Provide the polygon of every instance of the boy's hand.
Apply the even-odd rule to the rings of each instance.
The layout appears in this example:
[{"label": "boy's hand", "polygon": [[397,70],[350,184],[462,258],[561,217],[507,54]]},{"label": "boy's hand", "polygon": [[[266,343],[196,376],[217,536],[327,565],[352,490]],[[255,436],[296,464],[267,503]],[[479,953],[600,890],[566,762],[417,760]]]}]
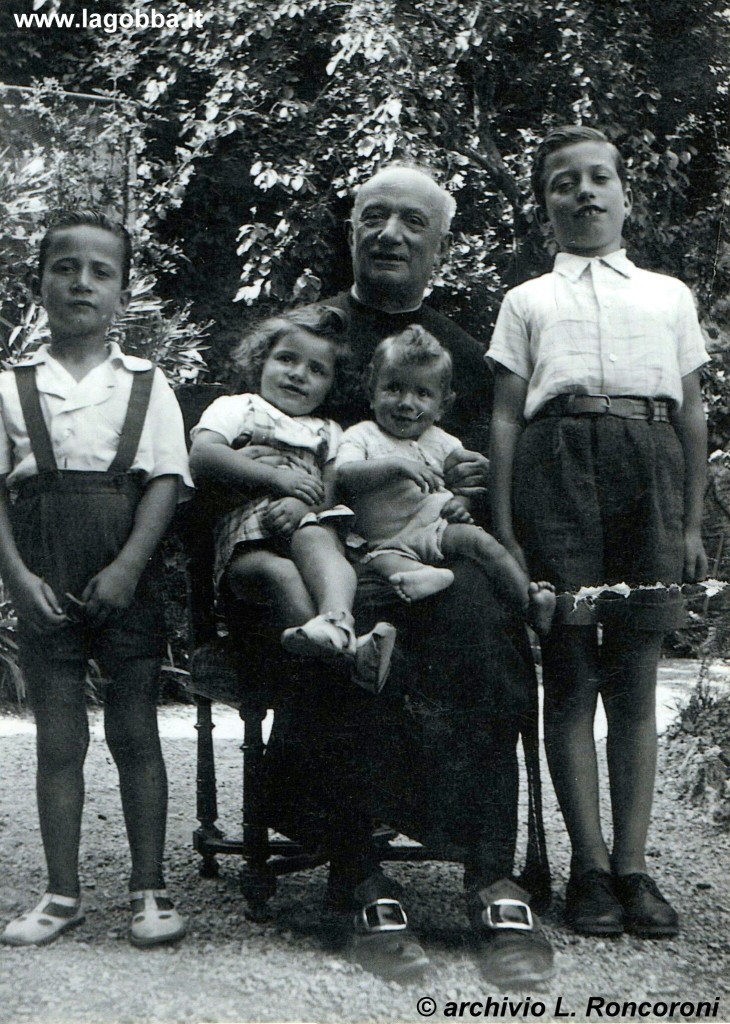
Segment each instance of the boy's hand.
[{"label": "boy's hand", "polygon": [[464,503],[464,499],[459,496],[453,496],[443,507],[440,513],[440,517],[445,519],[450,523],[474,524],[474,520],[468,509]]},{"label": "boy's hand", "polygon": [[29,572],[27,577],[12,588],[12,596],[16,611],[19,617],[31,630],[41,633],[53,631],[65,625],[68,621],[54,592],[48,582]]},{"label": "boy's hand", "polygon": [[478,452],[461,449],[457,449],[449,454],[444,464],[445,486],[454,493],[472,496],[488,493],[489,477],[489,461],[485,456]]},{"label": "boy's hand", "polygon": [[275,469],[272,475],[272,490],[281,496],[295,498],[310,506],[319,504],[325,500],[324,488],[320,479],[301,469],[297,469],[286,466],[282,466]]},{"label": "boy's hand", "polygon": [[708,562],[699,530],[687,530],[684,536],[684,581],[691,583],[698,582],[706,578],[708,569]]},{"label": "boy's hand", "polygon": [[84,619],[92,626],[100,626],[114,613],[125,610],[131,605],[139,578],[136,574],[116,562],[112,562],[92,578],[86,586],[81,596],[81,600],[85,605]]},{"label": "boy's hand", "polygon": [[310,509],[308,504],[295,498],[288,497],[273,501],[262,516],[265,526],[274,533],[287,538],[292,535],[303,517]]},{"label": "boy's hand", "polygon": [[438,490],[444,485],[441,477],[427,466],[409,459],[396,458],[397,470],[399,476],[413,481],[423,493],[430,493]]}]

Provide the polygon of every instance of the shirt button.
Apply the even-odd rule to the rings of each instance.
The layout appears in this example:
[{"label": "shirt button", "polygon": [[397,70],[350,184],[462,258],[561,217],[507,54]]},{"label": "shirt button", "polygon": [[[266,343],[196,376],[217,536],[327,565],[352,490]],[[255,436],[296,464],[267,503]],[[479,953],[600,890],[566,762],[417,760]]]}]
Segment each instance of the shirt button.
[{"label": "shirt button", "polygon": [[609,360],[614,363],[616,362],[618,357],[615,353],[610,353],[609,356]]}]

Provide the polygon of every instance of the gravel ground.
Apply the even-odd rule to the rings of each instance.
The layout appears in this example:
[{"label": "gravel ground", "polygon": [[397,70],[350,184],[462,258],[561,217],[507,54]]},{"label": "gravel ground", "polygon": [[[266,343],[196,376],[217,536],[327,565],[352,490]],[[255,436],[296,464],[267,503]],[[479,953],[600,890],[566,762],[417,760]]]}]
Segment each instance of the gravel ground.
[{"label": "gravel ground", "polygon": [[[511,997],[511,1009],[502,993],[490,992],[470,954],[460,896],[460,872],[456,866],[439,863],[391,866],[388,870],[405,885],[411,922],[433,959],[429,974],[417,984],[405,986],[378,981],[344,958],[321,953],[314,930],[326,879],[323,869],[282,878],[266,925],[247,921],[239,892],[236,858],[222,858],[219,879],[201,880],[191,842],[194,820],[195,752],[194,709],[177,706],[160,710],[171,795],[167,863],[168,883],[191,922],[189,937],[176,948],[142,952],[128,945],[125,895],[128,861],[114,768],[101,735],[99,712],[93,712],[93,737],[87,764],[87,799],[82,847],[82,880],[87,915],[86,924],[46,949],[17,950],[0,946],[0,1022],[139,1024],[143,1022],[406,1022],[423,1020],[416,1009],[419,998],[432,997],[437,1008],[432,1020],[450,1019],[448,1003],[494,1000],[490,1014],[469,1006],[462,1015],[551,1020],[627,1020],[632,1014],[623,1002],[647,1000],[652,1008],[643,1019],[697,1019],[687,1005],[672,1016],[666,1004],[703,1001],[713,1005],[712,1019],[730,1021],[730,835],[712,826],[703,810],[680,800],[678,764],[663,739],[650,849],[651,869],[682,915],[683,929],[679,939],[656,943],[627,937],[609,941],[577,937],[562,927],[562,901],[569,851],[546,772],[546,814],[556,897],[544,923],[556,950],[557,976],[543,991]],[[0,805],[0,920],[24,910],[43,889],[44,873],[33,791],[34,743],[32,723],[26,716],[0,715],[1,768]],[[234,832],[240,776],[238,724],[234,713],[221,708],[217,741],[220,825]],[[689,674],[686,666],[677,673],[664,669],[663,705]],[[605,999],[602,1016],[593,1000]]]}]

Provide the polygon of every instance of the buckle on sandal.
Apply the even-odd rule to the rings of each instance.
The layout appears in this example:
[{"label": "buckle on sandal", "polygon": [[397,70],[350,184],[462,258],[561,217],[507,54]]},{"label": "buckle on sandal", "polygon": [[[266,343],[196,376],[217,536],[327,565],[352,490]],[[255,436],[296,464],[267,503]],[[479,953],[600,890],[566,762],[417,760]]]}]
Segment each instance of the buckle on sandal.
[{"label": "buckle on sandal", "polygon": [[516,899],[502,898],[489,903],[483,913],[482,918],[486,926],[495,930],[505,929],[530,931],[534,930],[532,911],[528,904]]},{"label": "buckle on sandal", "polygon": [[380,898],[362,907],[356,916],[355,921],[356,928],[360,931],[370,933],[375,933],[399,931],[404,931],[407,927],[407,919],[404,909],[396,899]]}]

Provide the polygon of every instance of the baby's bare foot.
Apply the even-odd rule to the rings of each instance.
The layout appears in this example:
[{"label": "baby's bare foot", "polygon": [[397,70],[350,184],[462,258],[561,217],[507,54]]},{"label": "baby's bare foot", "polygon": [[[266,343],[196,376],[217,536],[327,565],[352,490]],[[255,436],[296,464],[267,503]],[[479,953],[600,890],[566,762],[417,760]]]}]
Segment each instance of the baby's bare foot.
[{"label": "baby's bare foot", "polygon": [[430,566],[423,566],[421,569],[397,573],[390,576],[389,580],[399,597],[409,603],[423,599],[449,587],[454,581],[453,571]]},{"label": "baby's bare foot", "polygon": [[555,586],[545,581],[530,582],[528,589],[528,596],[529,604],[527,614],[528,622],[539,636],[545,637],[549,632],[556,606]]}]

